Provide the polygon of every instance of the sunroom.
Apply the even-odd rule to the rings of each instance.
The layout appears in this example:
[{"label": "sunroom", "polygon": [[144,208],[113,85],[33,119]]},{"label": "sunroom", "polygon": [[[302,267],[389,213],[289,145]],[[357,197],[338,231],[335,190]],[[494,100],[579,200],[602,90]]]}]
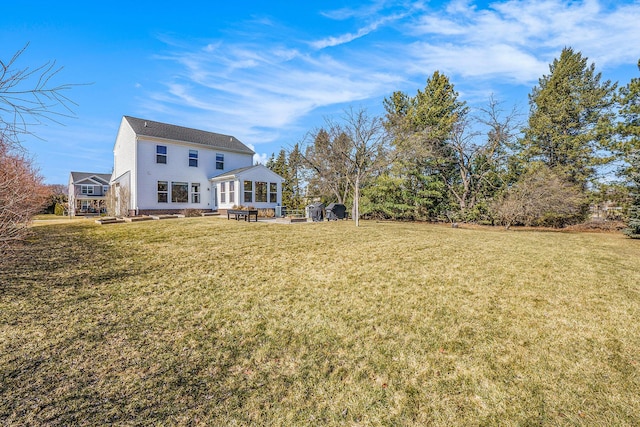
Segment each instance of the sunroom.
[{"label": "sunroom", "polygon": [[223,211],[241,206],[259,209],[274,209],[282,204],[282,184],[284,180],[281,176],[262,165],[254,166],[236,169],[217,176],[210,179],[214,193],[214,203],[218,210]]}]

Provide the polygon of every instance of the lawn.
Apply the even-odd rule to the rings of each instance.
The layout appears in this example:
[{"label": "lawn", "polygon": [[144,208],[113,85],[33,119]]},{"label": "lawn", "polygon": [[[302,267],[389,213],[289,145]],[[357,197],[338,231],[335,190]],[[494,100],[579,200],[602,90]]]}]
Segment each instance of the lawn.
[{"label": "lawn", "polygon": [[399,425],[640,425],[640,243],[614,233],[573,233],[453,228],[427,224],[363,222],[359,229],[351,222],[304,224],[244,223],[217,218],[190,218],[99,226],[91,221],[44,222],[36,226],[19,256],[0,261],[0,425],[272,425],[276,426]]}]

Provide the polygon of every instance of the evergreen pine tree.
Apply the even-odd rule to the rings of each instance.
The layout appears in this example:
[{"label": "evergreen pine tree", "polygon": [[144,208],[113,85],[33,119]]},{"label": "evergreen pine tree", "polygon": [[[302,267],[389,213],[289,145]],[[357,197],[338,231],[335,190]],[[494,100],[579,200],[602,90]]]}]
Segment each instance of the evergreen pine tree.
[{"label": "evergreen pine tree", "polygon": [[[387,191],[396,192],[403,195],[402,199],[396,201],[396,218],[423,219],[436,216],[449,208],[442,180],[444,176],[451,176],[456,173],[452,165],[450,148],[447,143],[450,139],[456,123],[467,114],[468,109],[465,103],[458,100],[458,94],[447,76],[436,71],[427,80],[424,90],[419,90],[415,96],[411,97],[401,92],[396,92],[384,101],[384,106],[387,112],[385,126],[394,138],[393,144],[396,150],[398,159],[389,173],[398,178],[385,181]],[[394,189],[388,185],[398,183],[398,188]]]},{"label": "evergreen pine tree", "polygon": [[640,238],[640,151],[636,151],[634,154],[630,155],[630,163],[631,167],[628,172],[629,178],[631,203],[630,203],[628,215],[628,226],[623,232],[632,238]]},{"label": "evergreen pine tree", "polygon": [[587,184],[595,174],[595,167],[611,160],[609,156],[603,155],[603,148],[608,148],[612,143],[613,116],[612,109],[616,85],[608,81],[601,81],[601,74],[595,72],[595,64],[587,65],[587,58],[569,48],[564,48],[559,59],[555,59],[550,66],[550,74],[543,76],[530,95],[530,113],[528,125],[524,131],[524,137],[522,141],[523,157],[526,162],[540,161],[552,169],[570,183],[586,189]]},{"label": "evergreen pine tree", "polygon": [[[640,238],[640,78],[633,78],[627,86],[620,89],[620,100],[621,106],[620,111],[621,121],[618,128],[620,134],[622,138],[620,150],[625,157],[628,166],[626,170],[626,174],[628,178],[631,201],[628,214],[628,228],[623,231],[632,238]],[[637,65],[640,71],[640,60]]]}]

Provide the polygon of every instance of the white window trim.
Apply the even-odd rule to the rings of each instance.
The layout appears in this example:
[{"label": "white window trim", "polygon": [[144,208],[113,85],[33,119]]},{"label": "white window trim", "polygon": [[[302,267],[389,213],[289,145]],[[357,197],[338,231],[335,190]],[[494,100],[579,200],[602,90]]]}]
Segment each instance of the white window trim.
[{"label": "white window trim", "polygon": [[229,181],[229,202],[230,204],[234,204],[235,202],[235,181]]},{"label": "white window trim", "polygon": [[[166,145],[162,145],[158,144],[157,146],[156,144],[156,164],[167,164],[168,162],[168,148]],[[159,147],[164,147],[165,154],[160,153],[159,152]],[[158,161],[160,158],[164,158],[164,162]]]},{"label": "white window trim", "polygon": [[[249,180],[243,180],[243,186],[242,184],[243,192],[243,203],[253,203],[255,199],[254,194],[254,182]],[[245,185],[246,181],[251,183],[251,190],[246,190]],[[250,199],[252,200],[248,201],[246,199],[247,194],[251,195]]]},{"label": "white window trim", "polygon": [[[157,193],[158,197],[157,198],[157,203],[168,203],[169,201],[169,182],[167,181],[157,181]],[[164,183],[166,187],[167,191],[161,191],[158,189],[160,183]],[[159,196],[160,194],[164,194],[166,196],[166,200],[165,201],[161,201],[159,200]]]},{"label": "white window trim", "polygon": [[[202,203],[201,202],[201,194],[200,187],[201,189],[200,183],[191,183],[190,187],[191,189],[191,203],[196,204]],[[194,191],[194,186],[197,186],[197,191]],[[197,195],[197,201],[194,201],[196,197]]]},{"label": "white window trim", "polygon": [[[198,150],[189,149],[188,159],[188,163],[189,167],[198,167]],[[192,161],[194,161],[195,164],[191,165]]]}]

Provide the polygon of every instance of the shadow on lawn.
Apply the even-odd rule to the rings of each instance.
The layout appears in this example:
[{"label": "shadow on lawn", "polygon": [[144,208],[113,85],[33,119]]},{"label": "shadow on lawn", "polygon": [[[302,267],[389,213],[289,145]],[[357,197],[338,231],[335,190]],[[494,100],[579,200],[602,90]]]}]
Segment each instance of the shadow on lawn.
[{"label": "shadow on lawn", "polygon": [[144,271],[131,261],[134,250],[122,246],[112,239],[102,239],[93,225],[56,225],[35,227],[31,236],[0,259],[0,323],[3,334],[0,338],[0,424],[69,424],[82,423],[97,416],[103,421],[113,417],[108,411],[116,413],[134,397],[116,384],[107,396],[98,386],[109,379],[110,374],[128,369],[131,362],[122,354],[137,351],[137,343],[127,343],[127,330],[133,320],[119,308],[123,297],[119,294],[120,282]]},{"label": "shadow on lawn", "polygon": [[132,275],[131,269],[117,262],[130,254],[108,241],[104,241],[85,227],[58,225],[35,227],[31,236],[26,240],[15,245],[10,252],[4,253],[0,262],[0,298],[15,296],[27,297],[42,291],[65,288],[94,287]]}]

